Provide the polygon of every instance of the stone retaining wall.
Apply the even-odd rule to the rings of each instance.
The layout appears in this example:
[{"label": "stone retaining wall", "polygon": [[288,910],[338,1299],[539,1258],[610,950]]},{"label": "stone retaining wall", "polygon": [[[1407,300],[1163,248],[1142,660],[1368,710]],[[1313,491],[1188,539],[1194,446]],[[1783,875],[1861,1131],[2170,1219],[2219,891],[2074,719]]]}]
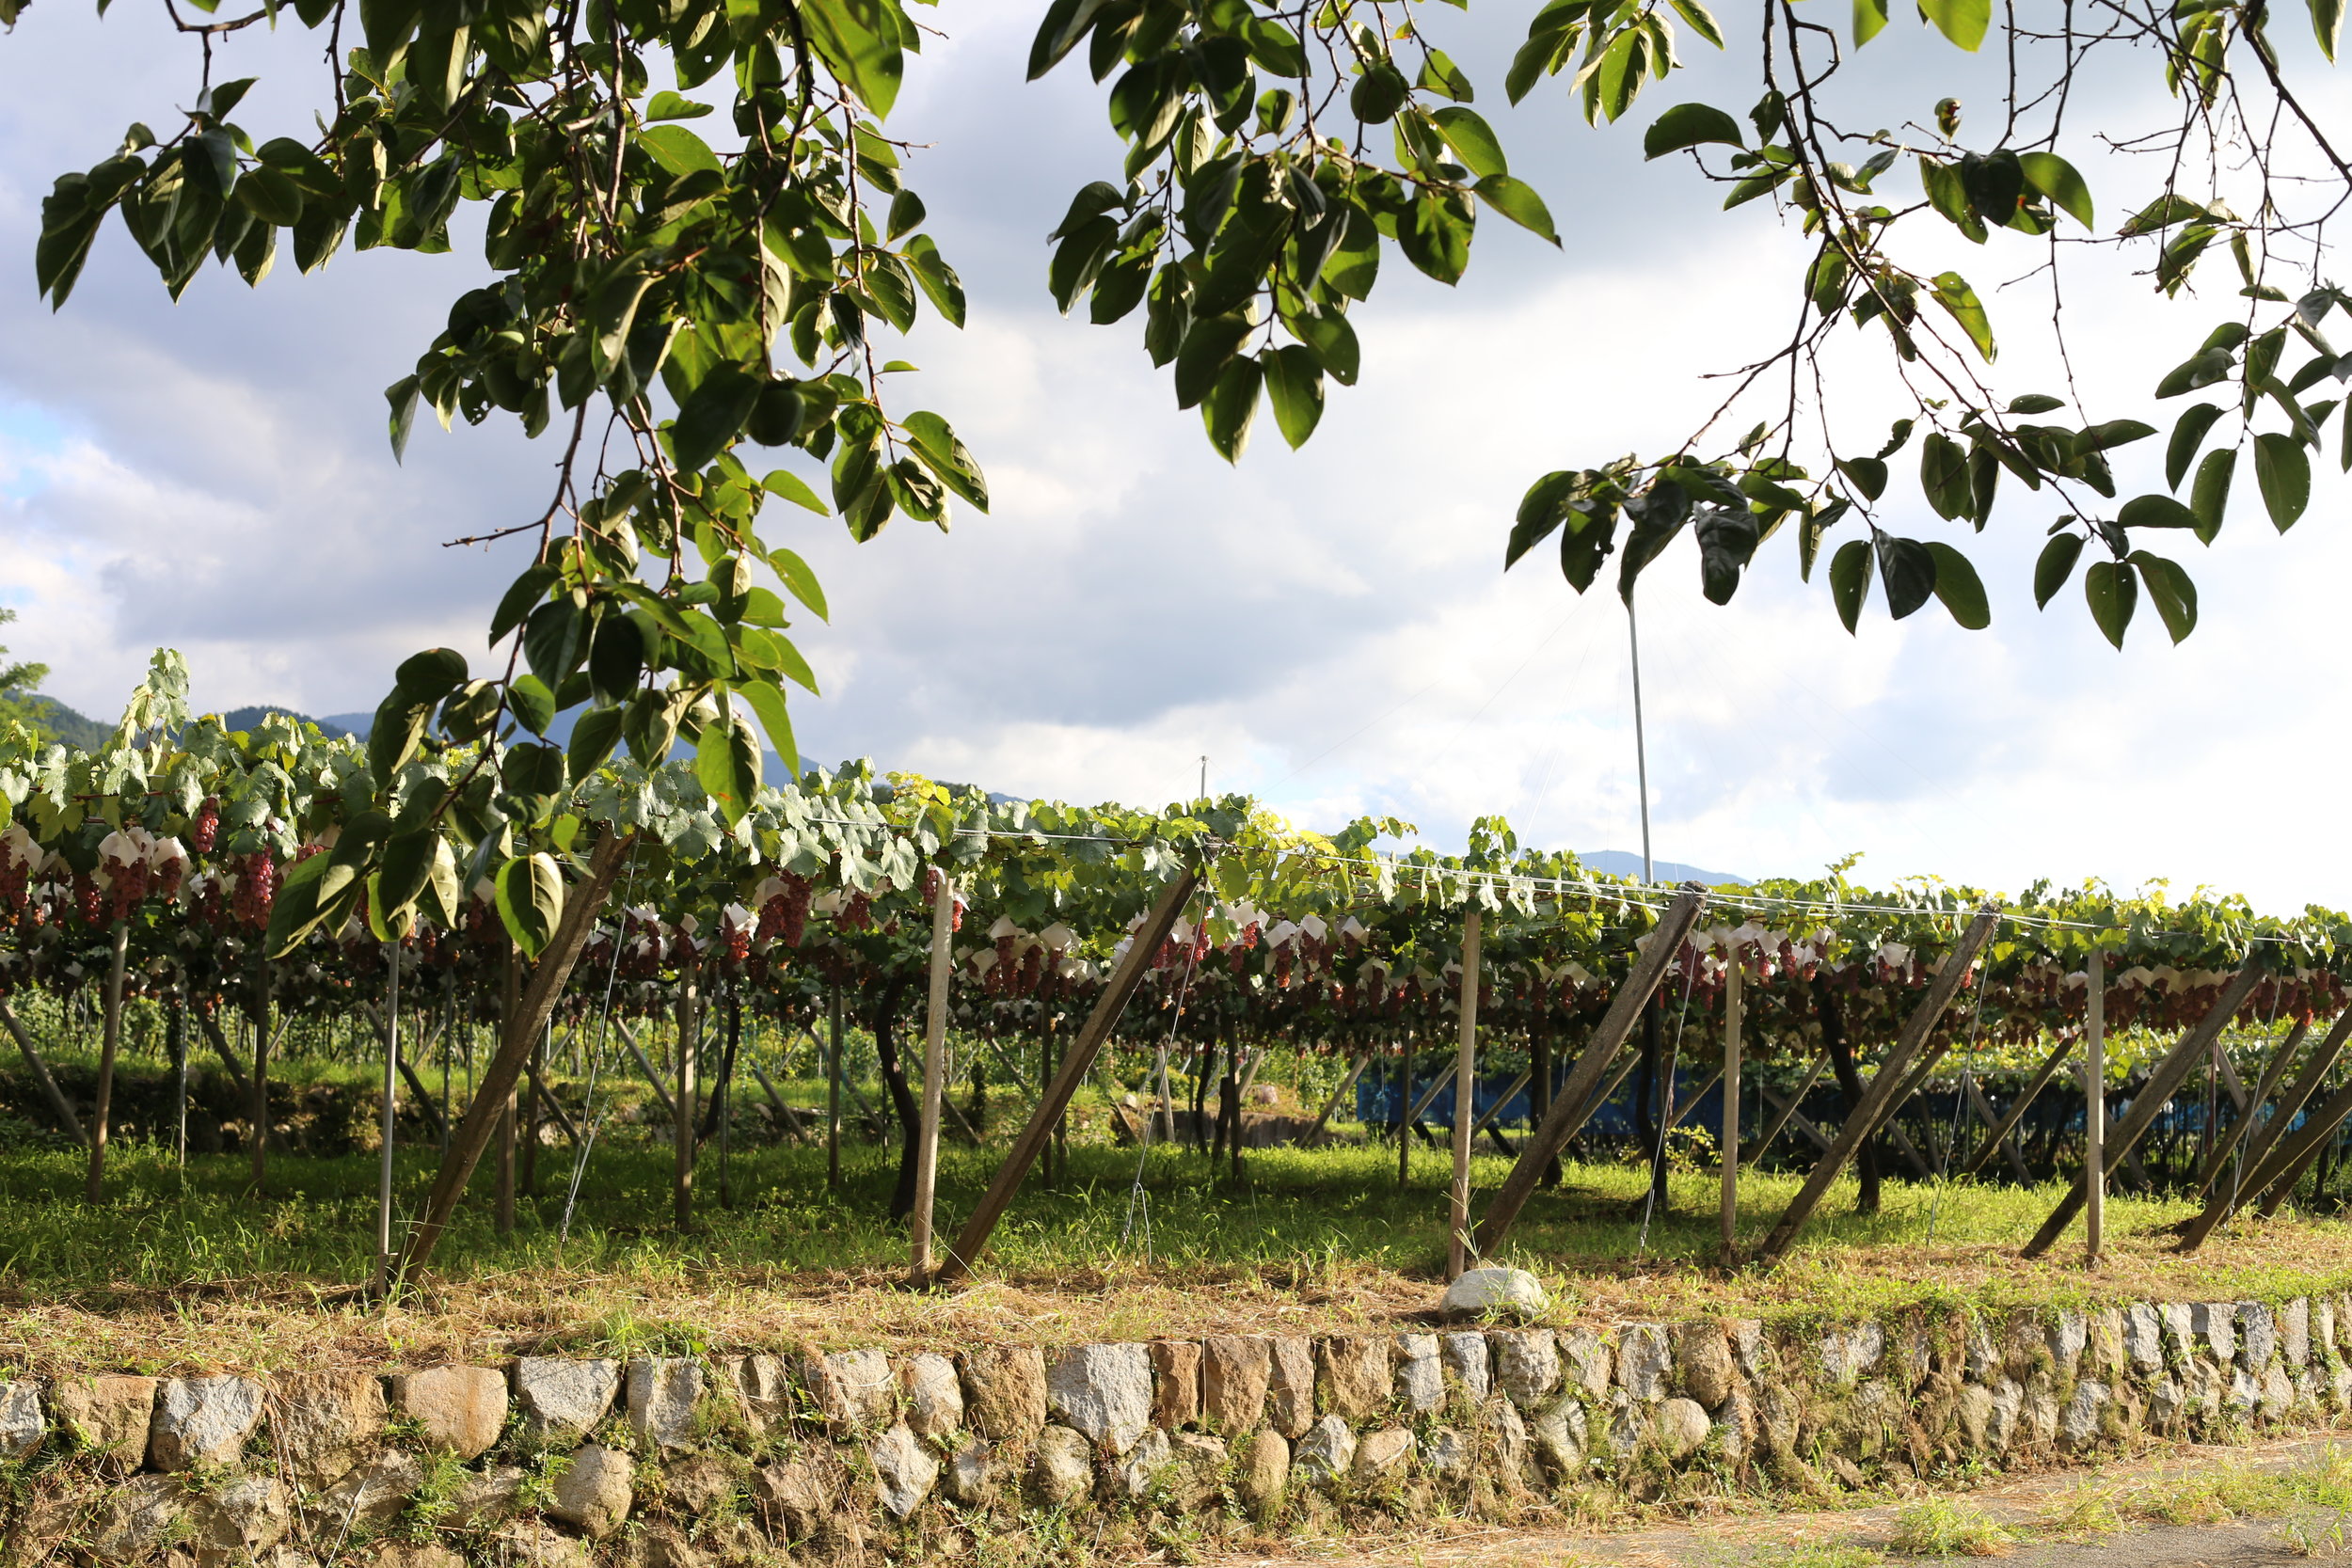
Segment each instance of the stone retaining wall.
[{"label": "stone retaining wall", "polygon": [[1994,1322],[1934,1314],[1805,1328],[1716,1321],[1570,1328],[1466,1326],[1366,1337],[1266,1337],[893,1355],[871,1350],[618,1360],[526,1357],[501,1365],[250,1377],[98,1377],[0,1385],[6,1568],[169,1559],[197,1566],[460,1568],[461,1560],[660,1568],[904,1555],[1026,1540],[1039,1557],[1067,1558],[1056,1542],[1225,1537],[1442,1512],[1507,1519],[1542,1517],[1597,1489],[1634,1497],[1867,1486],[1899,1473],[1928,1479],[2074,1458],[2155,1435],[2218,1438],[2352,1417],[2352,1296],[2287,1302],[2137,1305],[2096,1313],[2034,1311]]}]

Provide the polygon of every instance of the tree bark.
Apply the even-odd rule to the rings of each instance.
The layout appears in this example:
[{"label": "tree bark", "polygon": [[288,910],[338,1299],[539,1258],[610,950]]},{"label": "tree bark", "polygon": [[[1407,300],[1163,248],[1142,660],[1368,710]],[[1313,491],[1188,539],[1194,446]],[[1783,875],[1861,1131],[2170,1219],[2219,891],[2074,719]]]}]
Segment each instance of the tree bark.
[{"label": "tree bark", "polygon": [[915,1165],[920,1138],[920,1107],[902,1063],[897,1035],[898,1012],[910,979],[903,974],[893,977],[885,986],[868,1020],[875,1041],[881,1073],[903,1132],[900,1162],[888,1213],[893,1220],[904,1219],[913,1212],[915,1194]]}]

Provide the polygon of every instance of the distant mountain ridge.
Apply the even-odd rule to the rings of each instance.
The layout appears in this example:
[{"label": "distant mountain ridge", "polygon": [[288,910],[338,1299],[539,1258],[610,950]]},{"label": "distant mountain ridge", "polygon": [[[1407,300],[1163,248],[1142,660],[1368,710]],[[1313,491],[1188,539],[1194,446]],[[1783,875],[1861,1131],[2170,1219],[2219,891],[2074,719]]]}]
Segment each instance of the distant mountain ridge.
[{"label": "distant mountain ridge", "polygon": [[[1662,883],[1694,879],[1709,887],[1729,884],[1750,886],[1751,879],[1731,874],[1706,870],[1672,861],[1653,860],[1654,879]],[[1642,857],[1637,853],[1619,850],[1605,850],[1593,852],[1580,852],[1578,858],[1587,868],[1613,875],[1639,878],[1643,871]]]}]

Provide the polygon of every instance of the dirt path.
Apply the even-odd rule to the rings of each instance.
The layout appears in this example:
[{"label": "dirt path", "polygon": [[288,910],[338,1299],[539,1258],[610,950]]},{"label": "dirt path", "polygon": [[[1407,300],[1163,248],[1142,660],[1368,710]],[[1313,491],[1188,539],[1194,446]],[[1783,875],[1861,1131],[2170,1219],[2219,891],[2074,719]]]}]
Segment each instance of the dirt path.
[{"label": "dirt path", "polygon": [[[1900,1513],[1928,1492],[1842,1511],[1727,1513],[1718,1517],[1607,1530],[1517,1530],[1467,1527],[1445,1532],[1403,1531],[1391,1539],[1301,1540],[1282,1556],[1237,1556],[1215,1559],[1215,1568],[1326,1568],[1337,1561],[1362,1568],[1851,1568],[1945,1560],[1897,1554],[1891,1545]],[[2322,1555],[2352,1559],[2352,1548],[2324,1536],[2343,1516],[2333,1510],[2309,1506],[2213,1524],[2177,1525],[2121,1522],[2119,1528],[2067,1530],[2058,1521],[2085,1498],[2190,1486],[2224,1466],[2276,1474],[2309,1469],[2331,1447],[2326,1440],[2302,1439],[2258,1446],[2175,1446],[2150,1456],[1997,1483],[1965,1495],[1963,1500],[2015,1534],[2015,1544],[1993,1553],[2013,1568],[2245,1568],[2301,1561]],[[2298,1546],[2289,1527],[2301,1525],[2312,1550]]]}]

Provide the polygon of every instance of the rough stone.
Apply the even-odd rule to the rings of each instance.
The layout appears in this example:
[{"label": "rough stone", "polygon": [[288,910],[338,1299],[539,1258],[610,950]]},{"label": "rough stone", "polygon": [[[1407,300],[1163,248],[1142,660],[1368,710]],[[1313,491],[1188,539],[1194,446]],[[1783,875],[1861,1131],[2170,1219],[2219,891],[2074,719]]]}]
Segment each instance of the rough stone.
[{"label": "rough stone", "polygon": [[140,1376],[70,1377],[54,1381],[47,1389],[47,1406],[54,1418],[72,1433],[85,1452],[104,1458],[119,1467],[135,1468],[145,1461],[156,1398],[156,1378]]},{"label": "rough stone", "polygon": [[1038,1433],[1031,1474],[1031,1487],[1039,1500],[1048,1506],[1064,1506],[1088,1492],[1092,1484],[1091,1447],[1086,1435],[1069,1427],[1048,1424]]},{"label": "rough stone", "polygon": [[1408,1333],[1397,1335],[1393,1341],[1392,1363],[1396,1401],[1406,1413],[1417,1416],[1434,1412],[1443,1407],[1446,1393],[1438,1336],[1431,1334]]},{"label": "rough stone", "polygon": [[691,1448],[695,1438],[695,1409],[705,1388],[705,1372],[698,1360],[683,1357],[636,1358],[628,1364],[628,1424],[640,1441],[664,1452]]},{"label": "rough stone", "polygon": [[2299,1368],[2308,1365],[2311,1359],[2311,1328],[2312,1302],[2307,1298],[2297,1297],[2285,1304],[2277,1314],[2279,1354],[2290,1367]]},{"label": "rough stone", "polygon": [[617,1360],[522,1357],[514,1362],[509,1372],[514,1395],[522,1416],[522,1436],[532,1445],[544,1447],[584,1437],[608,1417],[621,1388],[621,1368]]},{"label": "rough stone", "polygon": [[1358,1485],[1377,1485],[1402,1479],[1410,1465],[1418,1446],[1413,1432],[1400,1428],[1382,1428],[1364,1434],[1357,1446],[1351,1469],[1352,1478]]},{"label": "rough stone", "polygon": [[1157,1478],[1157,1483],[1174,1508],[1186,1513],[1197,1513],[1213,1505],[1221,1492],[1230,1453],[1222,1438],[1200,1433],[1179,1432],[1168,1434],[1169,1456]]},{"label": "rough stone", "polygon": [[190,1496],[184,1483],[174,1475],[139,1474],[128,1478],[113,1489],[92,1523],[87,1544],[100,1562],[125,1562],[148,1555],[182,1531]]},{"label": "rough stone", "polygon": [[2312,1349],[2315,1354],[2333,1354],[2337,1348],[2337,1330],[2335,1298],[2321,1296],[2311,1301],[2309,1317]]},{"label": "rough stone", "polygon": [[1491,1354],[1486,1336],[1473,1332],[1452,1332],[1439,1337],[1444,1371],[1458,1389],[1464,1402],[1473,1409],[1484,1405],[1491,1389]]},{"label": "rough stone", "polygon": [[2129,1361],[2122,1343],[2122,1313],[2116,1309],[2107,1309],[2090,1315],[2086,1370],[2104,1380],[2122,1379],[2129,1375]]},{"label": "rough stone", "polygon": [[2235,1304],[2193,1304],[2190,1308],[2193,1334],[2201,1349],[2217,1363],[2226,1366],[2233,1361],[2236,1350]]},{"label": "rough stone", "polygon": [[1820,1343],[1820,1358],[1825,1375],[1838,1383],[1851,1384],[1874,1368],[1883,1354],[1885,1339],[1883,1327],[1872,1320],[1826,1332]]},{"label": "rough stone", "polygon": [[1832,1452],[1826,1457],[1829,1467],[1842,1484],[1851,1489],[1859,1491],[1867,1488],[1867,1481],[1858,1466],[1844,1454]]},{"label": "rough stone", "polygon": [[187,1516],[200,1568],[246,1560],[283,1539],[293,1523],[292,1500],[284,1484],[272,1477],[252,1477],[236,1481],[196,1497],[189,1505]]},{"label": "rough stone", "polygon": [[993,1502],[998,1490],[1000,1472],[997,1449],[985,1438],[975,1438],[949,1456],[941,1477],[941,1488],[951,1502],[965,1508],[981,1508]]},{"label": "rough stone", "polygon": [[2110,1400],[2110,1389],[2100,1381],[2085,1378],[2076,1383],[2073,1395],[2058,1416],[2058,1440],[2067,1450],[2078,1452],[2094,1445],[2101,1435],[2101,1417]]},{"label": "rough stone", "polygon": [[1526,1319],[1540,1316],[1549,1308],[1549,1296],[1534,1275],[1514,1268],[1488,1266],[1468,1270],[1454,1280],[1443,1294],[1440,1310],[1448,1319]]},{"label": "rough stone", "polygon": [[1652,1402],[1667,1396],[1673,1366],[1666,1332],[1662,1325],[1643,1323],[1627,1325],[1619,1334],[1616,1359],[1616,1383],[1633,1400]]},{"label": "rough stone", "polygon": [[2226,1386],[2221,1394],[2221,1402],[2239,1418],[2249,1417],[2259,1405],[2261,1395],[2260,1386],[2253,1377],[2243,1370],[2233,1368],[2228,1374]]},{"label": "rough stone", "polygon": [[372,1560],[372,1568],[467,1568],[466,1559],[453,1549],[437,1544],[420,1544],[395,1542],[377,1543]]},{"label": "rough stone", "polygon": [[1206,1423],[1216,1430],[1236,1433],[1254,1430],[1263,1418],[1271,1365],[1270,1344],[1263,1338],[1218,1335],[1204,1341],[1202,1348],[1203,1414]]},{"label": "rough stone", "polygon": [[751,1436],[761,1436],[772,1422],[788,1419],[791,1412],[791,1395],[783,1357],[769,1353],[723,1357],[714,1363],[719,1389],[730,1393]]},{"label": "rough stone", "polygon": [[1956,1415],[1966,1449],[1974,1452],[1986,1449],[1988,1434],[1994,1413],[1994,1395],[1992,1390],[1979,1384],[1965,1384],[1960,1390],[1956,1403]]},{"label": "rough stone", "polygon": [[1358,1445],[1357,1435],[1345,1420],[1337,1415],[1328,1415],[1314,1422],[1296,1446],[1292,1464],[1312,1483],[1329,1487],[1351,1472]]},{"label": "rough stone", "polygon": [[753,1473],[752,1495],[755,1512],[769,1528],[794,1542],[815,1536],[833,1513],[832,1502],[813,1469],[806,1463],[793,1462],[770,1465]]},{"label": "rough stone", "polygon": [[1673,1354],[1685,1392],[1709,1410],[1720,1406],[1729,1395],[1734,1385],[1735,1368],[1728,1341],[1721,1325],[1709,1320],[1677,1323],[1673,1335]]},{"label": "rough stone", "polygon": [[323,1494],[326,1508],[332,1518],[374,1526],[386,1525],[397,1516],[427,1477],[424,1463],[419,1456],[397,1450],[381,1450],[368,1462],[349,1469]]},{"label": "rough stone", "polygon": [[1582,1469],[1588,1444],[1588,1426],[1583,1405],[1572,1400],[1559,1402],[1534,1416],[1526,1426],[1527,1444],[1534,1456],[1555,1480],[1573,1477]]},{"label": "rough stone", "polygon": [[1760,1436],[1769,1449],[1781,1454],[1791,1454],[1796,1450],[1802,1432],[1802,1405],[1794,1393],[1782,1383],[1772,1382],[1759,1386],[1756,1401]]},{"label": "rough stone", "polygon": [[2295,1386],[2282,1367],[2274,1364],[2264,1371],[2256,1381],[2259,1390],[2259,1408],[2261,1418],[2266,1421],[2283,1420],[2293,1413],[2296,1402]]},{"label": "rough stone", "polygon": [[908,1425],[902,1422],[890,1428],[868,1446],[867,1452],[873,1470],[876,1493],[884,1510],[899,1521],[909,1518],[928,1497],[939,1476],[941,1465]]},{"label": "rough stone", "polygon": [[1985,1447],[1995,1457],[2005,1454],[2016,1440],[2026,1402],[2026,1389],[2012,1379],[2004,1379],[1993,1389],[1991,1414],[1986,1425]]},{"label": "rough stone", "polygon": [[908,1357],[898,1370],[904,1404],[906,1426],[917,1436],[942,1437],[961,1430],[964,1417],[964,1399],[955,1364],[944,1355],[926,1353]]},{"label": "rough stone", "polygon": [[1561,1387],[1562,1371],[1556,1338],[1549,1329],[1498,1330],[1487,1335],[1497,1385],[1511,1402],[1523,1409],[1533,1409],[1549,1402]]},{"label": "rough stone", "polygon": [[2187,1390],[2177,1377],[2168,1374],[2153,1381],[2149,1390],[2148,1412],[2149,1425],[2160,1431],[2169,1433],[2185,1410],[2187,1399]]},{"label": "rough stone", "polygon": [[1149,1346],[1154,1375],[1153,1423],[1172,1433],[1200,1421],[1202,1407],[1202,1346],[1193,1341],[1161,1340]]},{"label": "rough stone", "polygon": [[1248,1450],[1235,1479],[1235,1494],[1247,1512],[1263,1518],[1278,1509],[1287,1488],[1292,1463],[1290,1443],[1275,1431],[1262,1431],[1249,1439]]},{"label": "rough stone", "polygon": [[481,1529],[505,1522],[517,1512],[520,1494],[526,1472],[518,1465],[497,1465],[485,1472],[469,1473],[450,1498],[450,1511],[442,1522],[451,1528],[460,1529]]},{"label": "rough stone", "polygon": [[1323,1339],[1318,1346],[1318,1388],[1320,1408],[1353,1421],[1362,1421],[1390,1409],[1393,1399],[1389,1343],[1386,1339],[1350,1337]]},{"label": "rough stone", "polygon": [[723,1505],[742,1490],[741,1462],[716,1453],[697,1455],[666,1466],[663,1475],[663,1499],[670,1511],[699,1516]]},{"label": "rough stone", "polygon": [[546,1512],[552,1517],[580,1529],[593,1540],[601,1540],[612,1532],[628,1515],[634,1499],[634,1463],[626,1452],[590,1442],[574,1452],[568,1468],[555,1481]]},{"label": "rough stone", "polygon": [[1989,1328],[1982,1321],[1971,1319],[1964,1354],[1965,1375],[1971,1380],[1980,1382],[1996,1379],[2003,1367],[2002,1355]]},{"label": "rough stone", "polygon": [[20,1458],[39,1446],[46,1433],[40,1386],[30,1382],[0,1384],[0,1460]]},{"label": "rough stone", "polygon": [[2199,1354],[2198,1317],[2192,1307],[2183,1303],[2160,1304],[2156,1309],[2163,1327],[2170,1356],[2176,1360],[2185,1361]]},{"label": "rough stone", "polygon": [[1269,1339],[1270,1364],[1266,1406],[1268,1424],[1287,1438],[1297,1439],[1313,1421],[1314,1363],[1311,1341],[1302,1337],[1278,1337]]},{"label": "rough stone", "polygon": [[2158,1369],[2164,1365],[2163,1327],[2161,1317],[2152,1306],[2136,1302],[2123,1310],[2123,1341],[2126,1354],[2132,1366],[2144,1371]]},{"label": "rough stone", "polygon": [[1735,1320],[1729,1325],[1729,1337],[1735,1363],[1741,1375],[1753,1381],[1761,1378],[1767,1370],[1771,1353],[1770,1341],[1760,1320]]},{"label": "rough stone", "polygon": [[1123,1456],[1151,1426],[1153,1399],[1152,1371],[1148,1349],[1142,1343],[1078,1346],[1061,1353],[1048,1367],[1046,1381],[1049,1407],[1057,1420]]},{"label": "rough stone", "polygon": [[417,1422],[426,1442],[450,1451],[462,1460],[471,1460],[497,1443],[505,1420],[509,1402],[507,1379],[489,1368],[451,1365],[392,1377],[389,1381],[389,1402],[394,1413]]},{"label": "rough stone", "polygon": [[[716,1568],[716,1555],[705,1542],[698,1540],[675,1524],[665,1521],[652,1523],[622,1541],[617,1555],[618,1568]],[[545,1564],[542,1568],[587,1568],[587,1555],[582,1551],[579,1564]],[[562,1540],[578,1550],[580,1544],[556,1535],[550,1539]],[[526,1533],[520,1530],[509,1532],[509,1539]]]},{"label": "rough stone", "polygon": [[2040,1445],[2051,1443],[2057,1435],[2059,1409],[2055,1392],[2045,1378],[2038,1375],[2026,1384],[2019,1421],[2021,1435],[2029,1443]]},{"label": "rough stone", "polygon": [[896,1380],[886,1355],[879,1350],[864,1349],[811,1354],[803,1360],[803,1379],[818,1410],[836,1437],[863,1430],[877,1430],[891,1424],[895,1414]]},{"label": "rough stone", "polygon": [[1048,1416],[1042,1353],[1032,1347],[977,1347],[966,1350],[961,1359],[967,1421],[977,1432],[995,1442],[1029,1439],[1044,1426]]},{"label": "rough stone", "polygon": [[260,1385],[244,1377],[221,1375],[202,1378],[167,1380],[162,1386],[150,1432],[149,1459],[154,1469],[183,1472],[199,1465],[223,1466],[234,1464],[262,1417],[263,1398]]},{"label": "rough stone", "polygon": [[2274,1315],[2267,1305],[2258,1302],[2247,1302],[2237,1305],[2236,1323],[2247,1370],[2258,1377],[2269,1367],[2279,1350],[2279,1338]]},{"label": "rough stone", "polygon": [[[513,1526],[492,1538],[496,1560],[506,1568],[589,1568],[591,1557],[585,1543],[535,1521]],[[637,1547],[644,1555],[632,1561],[632,1568],[712,1568],[708,1553],[676,1551],[674,1546],[686,1539],[673,1527],[663,1526],[647,1532]]]},{"label": "rough stone", "polygon": [[2088,1339],[2088,1321],[2080,1311],[2061,1309],[2056,1312],[2045,1329],[2045,1342],[2051,1357],[2061,1375],[2072,1375],[2085,1351]]},{"label": "rough stone", "polygon": [[1614,1371],[1614,1353],[1598,1333],[1587,1328],[1574,1328],[1556,1336],[1558,1348],[1565,1366],[1565,1376],[1569,1386],[1595,1399],[1602,1398],[1612,1386]]},{"label": "rough stone", "polygon": [[270,1430],[275,1450],[288,1462],[297,1483],[310,1489],[324,1488],[382,1448],[388,1408],[381,1381],[373,1375],[356,1372],[312,1372],[282,1376],[274,1381]]},{"label": "rough stone", "polygon": [[1707,1409],[1693,1399],[1677,1397],[1665,1400],[1658,1407],[1655,1428],[1661,1447],[1671,1459],[1678,1460],[1692,1452],[1705,1443],[1713,1426]]},{"label": "rough stone", "polygon": [[1441,1478],[1453,1479],[1467,1474],[1470,1468],[1474,1450],[1470,1439],[1459,1430],[1450,1427],[1439,1427],[1431,1431],[1422,1445],[1422,1457],[1430,1472]]},{"label": "rough stone", "polygon": [[1484,1408],[1479,1417],[1478,1433],[1492,1449],[1499,1480],[1506,1490],[1517,1491],[1528,1483],[1532,1454],[1529,1432],[1516,1406],[1506,1399],[1496,1399]]}]

